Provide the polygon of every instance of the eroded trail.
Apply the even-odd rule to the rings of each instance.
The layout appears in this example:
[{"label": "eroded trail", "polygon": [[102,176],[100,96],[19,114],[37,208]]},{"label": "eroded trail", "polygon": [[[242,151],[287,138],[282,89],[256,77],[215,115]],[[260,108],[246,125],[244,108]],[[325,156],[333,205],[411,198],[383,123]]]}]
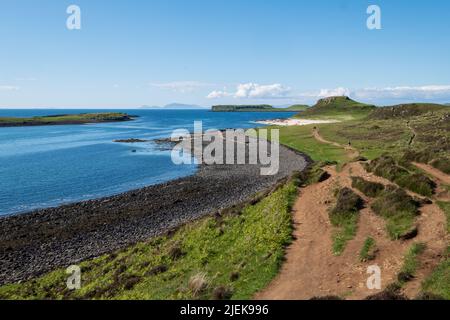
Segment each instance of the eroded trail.
[{"label": "eroded trail", "polygon": [[360,155],[359,151],[351,146],[350,144],[346,146],[340,144],[336,142],[330,141],[327,140],[320,135],[319,129],[315,128],[317,129],[313,129],[312,133],[314,138],[318,141],[322,143],[328,144],[345,149],[346,152],[349,159],[354,159],[360,156]]},{"label": "eroded trail", "polygon": [[435,198],[440,201],[450,202],[450,189],[447,187],[450,186],[450,175],[448,175],[430,165],[426,164],[413,162],[412,164],[426,173],[431,176],[437,185],[436,194]]},{"label": "eroded trail", "polygon": [[[422,210],[422,215],[418,220],[420,231],[419,236],[415,239],[408,241],[392,241],[386,233],[385,220],[373,213],[369,206],[372,200],[360,194],[366,202],[366,208],[361,210],[357,235],[353,240],[349,241],[345,250],[341,256],[334,256],[332,252],[332,236],[333,228],[329,221],[328,212],[334,200],[333,191],[339,187],[351,187],[351,176],[359,176],[369,181],[387,184],[391,182],[366,172],[360,163],[350,163],[340,172],[336,172],[335,168],[331,167],[325,168],[331,176],[327,181],[307,187],[301,190],[300,195],[294,207],[295,240],[287,250],[286,255],[286,260],[278,276],[266,289],[255,296],[256,299],[305,300],[313,297],[338,296],[348,299],[363,299],[380,291],[368,290],[366,283],[368,278],[367,269],[369,265],[377,265],[381,268],[382,276],[382,289],[395,281],[404,261],[404,255],[413,243],[419,241],[431,244],[425,252],[426,262],[418,271],[417,281],[413,281],[405,287],[405,293],[413,299],[419,292],[421,281],[439,261],[439,255],[446,247],[445,216],[435,204],[425,206]],[[365,241],[369,236],[375,239],[378,250],[375,260],[367,262],[359,262],[359,253]]]},{"label": "eroded trail", "polygon": [[447,185],[450,185],[450,176],[435,168],[430,165],[419,163],[414,162],[413,165],[424,171],[433,177],[439,181],[437,182],[443,183]]}]

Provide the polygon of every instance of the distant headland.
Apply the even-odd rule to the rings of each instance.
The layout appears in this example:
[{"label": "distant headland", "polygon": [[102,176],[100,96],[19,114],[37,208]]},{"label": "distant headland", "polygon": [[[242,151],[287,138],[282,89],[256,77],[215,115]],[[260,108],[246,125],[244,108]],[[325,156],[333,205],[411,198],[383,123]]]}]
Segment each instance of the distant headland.
[{"label": "distant headland", "polygon": [[0,127],[10,127],[33,126],[62,125],[71,125],[80,124],[97,123],[112,122],[131,121],[134,117],[124,113],[83,113],[85,114],[63,115],[41,116],[28,118],[6,117],[0,117]]},{"label": "distant headland", "polygon": [[306,105],[294,105],[289,107],[283,108],[276,108],[270,105],[261,105],[217,105],[212,107],[212,112],[299,112],[307,110],[310,107]]}]

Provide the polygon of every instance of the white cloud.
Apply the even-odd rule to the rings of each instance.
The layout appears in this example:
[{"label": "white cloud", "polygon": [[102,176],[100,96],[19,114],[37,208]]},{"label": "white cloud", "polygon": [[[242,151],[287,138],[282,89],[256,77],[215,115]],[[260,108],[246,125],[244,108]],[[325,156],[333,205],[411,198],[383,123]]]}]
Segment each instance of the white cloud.
[{"label": "white cloud", "polygon": [[334,96],[348,96],[354,99],[367,100],[374,103],[400,100],[405,102],[410,101],[433,101],[437,102],[450,101],[450,85],[401,86],[351,89],[343,87],[331,88],[325,88],[314,91],[292,93],[291,89],[280,84],[261,85],[253,83],[245,83],[237,86],[235,91],[226,89],[213,91],[207,95],[207,99],[216,99],[230,97],[238,99],[286,99],[294,101],[314,102],[319,99]]},{"label": "white cloud", "polygon": [[321,89],[317,91],[305,92],[299,94],[296,98],[303,99],[320,99],[335,96],[350,96],[352,93],[351,89],[340,87],[332,89]]},{"label": "white cloud", "polygon": [[429,85],[425,86],[406,86],[371,88],[353,89],[345,88],[341,87],[332,89],[321,89],[316,92],[306,92],[299,95],[299,98],[310,98],[319,99],[334,96],[349,96],[355,99],[378,100],[425,100],[441,100],[450,99],[450,85]]},{"label": "white cloud", "polygon": [[429,100],[450,99],[450,85],[428,85],[426,86],[400,86],[396,87],[374,88],[367,88],[359,90],[355,90],[353,94],[354,98],[367,99],[401,99],[424,100]]},{"label": "white cloud", "polygon": [[243,84],[239,84],[236,89],[233,93],[225,91],[214,91],[209,94],[206,98],[213,99],[227,97],[231,96],[238,99],[276,99],[289,98],[289,94],[291,91],[291,89],[280,84],[261,85],[254,83],[247,83]]},{"label": "white cloud", "polygon": [[158,88],[170,90],[181,93],[187,93],[195,91],[201,88],[203,88],[213,86],[213,84],[205,83],[197,81],[174,81],[176,82],[160,83],[151,83],[150,85]]},{"label": "white cloud", "polygon": [[352,93],[351,92],[349,89],[341,87],[333,89],[321,89],[318,95],[319,98],[325,98],[333,96],[348,96]]},{"label": "white cloud", "polygon": [[281,84],[262,85],[251,83],[245,84],[240,84],[237,89],[235,96],[237,98],[259,98],[263,99],[268,98],[283,98],[287,97],[291,90],[290,88],[282,86]]},{"label": "white cloud", "polygon": [[20,88],[16,86],[2,85],[0,85],[0,91],[18,91]]},{"label": "white cloud", "polygon": [[215,90],[208,94],[207,98],[210,99],[214,99],[228,97],[233,95],[225,91],[221,91]]}]

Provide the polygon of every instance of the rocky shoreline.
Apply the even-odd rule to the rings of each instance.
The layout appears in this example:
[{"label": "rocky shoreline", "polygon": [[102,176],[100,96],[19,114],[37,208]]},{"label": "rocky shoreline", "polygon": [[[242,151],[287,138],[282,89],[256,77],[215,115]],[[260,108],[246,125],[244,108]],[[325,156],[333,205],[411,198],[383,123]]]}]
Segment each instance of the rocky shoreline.
[{"label": "rocky shoreline", "polygon": [[64,267],[101,255],[162,234],[188,222],[249,200],[257,193],[266,191],[295,172],[304,170],[310,161],[307,156],[281,146],[280,151],[280,170],[276,176],[260,176],[260,165],[201,165],[195,175],[110,197],[71,204],[59,207],[39,210],[24,214],[0,218],[0,285],[27,280],[57,268]]}]

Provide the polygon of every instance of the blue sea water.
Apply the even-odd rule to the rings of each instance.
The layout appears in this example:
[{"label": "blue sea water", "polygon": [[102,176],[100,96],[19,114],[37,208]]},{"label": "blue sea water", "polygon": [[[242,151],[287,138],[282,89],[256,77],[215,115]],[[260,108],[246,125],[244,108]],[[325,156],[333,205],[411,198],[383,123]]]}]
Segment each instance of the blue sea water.
[{"label": "blue sea water", "polygon": [[[164,182],[193,174],[196,169],[196,165],[187,165],[177,166],[172,163],[169,151],[162,150],[152,143],[126,144],[116,143],[112,140],[135,138],[149,140],[169,137],[173,130],[180,129],[193,130],[194,121],[203,121],[203,129],[250,128],[259,126],[253,121],[259,120],[290,117],[294,113],[215,113],[204,110],[121,110],[129,114],[139,116],[135,121],[125,122],[79,125],[0,128],[0,216],[90,199],[112,195],[146,186]],[[73,114],[88,112],[103,112],[107,110],[58,110],[54,109],[12,110],[0,109],[0,116],[25,117],[44,115]]]}]

